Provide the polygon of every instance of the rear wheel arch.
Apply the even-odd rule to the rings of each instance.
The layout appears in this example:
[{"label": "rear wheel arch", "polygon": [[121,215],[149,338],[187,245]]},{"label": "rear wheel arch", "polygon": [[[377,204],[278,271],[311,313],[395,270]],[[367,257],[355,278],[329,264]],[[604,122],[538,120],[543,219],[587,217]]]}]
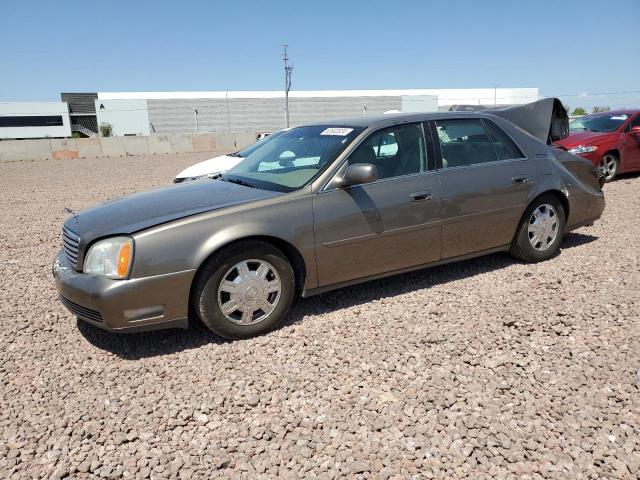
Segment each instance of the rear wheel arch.
[{"label": "rear wheel arch", "polygon": [[[551,189],[541,193],[531,200],[524,211],[519,222],[510,245],[509,252],[515,258],[528,262],[537,262],[549,259],[558,252],[568,220],[568,212],[569,204],[566,196],[560,191]],[[531,230],[538,222],[528,225],[535,211],[542,208],[546,211],[562,210],[557,221],[553,221],[553,216],[537,217],[541,224],[537,226],[537,233],[535,228]],[[550,238],[549,243],[543,242],[539,245],[536,238],[542,232],[542,239]]]},{"label": "rear wheel arch", "polygon": [[524,220],[528,208],[535,202],[539,200],[542,196],[551,195],[556,197],[560,202],[563,208],[564,212],[565,220],[565,224],[567,224],[569,217],[570,211],[570,207],[568,199],[566,195],[562,191],[554,189],[550,189],[540,193],[535,197],[530,200],[524,210],[518,223],[518,226],[515,233],[516,235],[520,226]]}]

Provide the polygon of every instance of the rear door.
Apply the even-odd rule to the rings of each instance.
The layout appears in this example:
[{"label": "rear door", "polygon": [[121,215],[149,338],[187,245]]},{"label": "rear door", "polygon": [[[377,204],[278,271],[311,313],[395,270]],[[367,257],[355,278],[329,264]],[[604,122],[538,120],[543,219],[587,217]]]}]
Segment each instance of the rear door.
[{"label": "rear door", "polygon": [[476,118],[438,120],[431,123],[437,145],[438,165],[441,189],[442,229],[442,258],[450,258],[509,245],[538,178],[538,171],[534,159],[527,159],[511,138],[491,120]]},{"label": "rear door", "polygon": [[427,149],[432,143],[426,143],[421,122],[395,126],[374,132],[362,142],[347,160],[337,175],[339,177],[349,164],[364,163],[377,165],[379,179],[371,183],[341,188],[333,187],[331,183],[316,195],[313,201],[316,254],[319,285],[325,286],[432,262],[440,259],[441,232],[439,218],[439,183],[432,152],[432,168],[427,165]]}]

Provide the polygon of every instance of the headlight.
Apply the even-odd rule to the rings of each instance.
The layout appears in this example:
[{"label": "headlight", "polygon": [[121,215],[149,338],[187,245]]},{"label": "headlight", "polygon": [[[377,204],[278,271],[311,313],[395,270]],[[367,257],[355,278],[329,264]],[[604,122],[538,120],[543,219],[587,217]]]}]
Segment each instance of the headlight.
[{"label": "headlight", "polygon": [[130,271],[133,255],[133,240],[129,237],[120,236],[122,237],[113,237],[96,242],[90,249],[85,258],[83,272],[89,274],[101,275],[115,279],[122,279],[127,277]]},{"label": "headlight", "polygon": [[588,153],[596,151],[599,148],[596,146],[580,146],[572,148],[567,151],[572,154],[577,154]]}]

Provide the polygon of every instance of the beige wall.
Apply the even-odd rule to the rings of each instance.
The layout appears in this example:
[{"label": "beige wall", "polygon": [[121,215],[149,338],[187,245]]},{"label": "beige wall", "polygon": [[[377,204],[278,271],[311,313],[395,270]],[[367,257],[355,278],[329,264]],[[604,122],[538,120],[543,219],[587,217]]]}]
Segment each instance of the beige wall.
[{"label": "beige wall", "polygon": [[45,139],[0,141],[0,162],[74,158],[87,158],[134,155],[146,155],[187,153],[208,151],[224,153],[241,149],[255,141],[256,134],[252,132],[241,132],[234,134],[207,134],[155,135],[149,136],[64,139]]}]

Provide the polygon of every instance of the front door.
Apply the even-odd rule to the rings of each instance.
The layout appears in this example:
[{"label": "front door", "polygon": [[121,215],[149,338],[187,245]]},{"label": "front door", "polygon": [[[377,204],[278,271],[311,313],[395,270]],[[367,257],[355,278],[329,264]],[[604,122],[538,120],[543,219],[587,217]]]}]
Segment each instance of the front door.
[{"label": "front door", "polygon": [[372,133],[353,153],[342,168],[342,173],[348,164],[364,163],[377,165],[378,180],[372,183],[341,188],[333,188],[331,183],[314,197],[313,204],[316,252],[319,286],[329,285],[432,262],[440,259],[441,233],[439,219],[439,203],[440,191],[437,173],[427,167],[425,140],[421,123],[396,126]]},{"label": "front door", "polygon": [[471,118],[467,119],[437,120],[435,124],[441,155],[441,164],[439,170],[441,184],[442,224],[442,258],[449,258],[482,251],[507,245],[511,242],[522,214],[528,202],[532,188],[538,178],[538,171],[533,159],[527,159],[509,136],[492,121]]},{"label": "front door", "polygon": [[627,126],[620,137],[620,148],[622,161],[622,167],[624,171],[630,171],[640,170],[640,132],[631,130],[635,127],[640,127],[640,114],[638,114]]}]

